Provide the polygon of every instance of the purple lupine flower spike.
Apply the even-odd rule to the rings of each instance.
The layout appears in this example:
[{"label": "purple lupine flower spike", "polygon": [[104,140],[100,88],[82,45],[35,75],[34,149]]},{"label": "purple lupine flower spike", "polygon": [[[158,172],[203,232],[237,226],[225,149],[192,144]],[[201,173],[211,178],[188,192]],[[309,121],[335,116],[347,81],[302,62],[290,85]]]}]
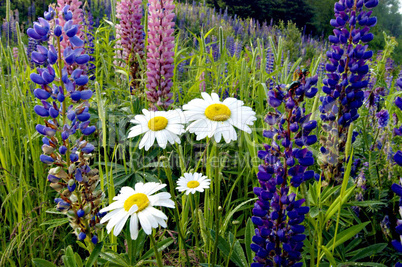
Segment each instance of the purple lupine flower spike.
[{"label": "purple lupine flower spike", "polygon": [[173,20],[175,16],[173,12],[174,9],[173,0],[150,0],[148,23],[148,28],[147,65],[148,70],[147,74],[148,78],[147,87],[148,91],[146,92],[148,100],[152,109],[167,109],[172,102],[172,94],[170,90],[173,84],[172,81],[174,66],[174,38],[173,34],[174,30],[174,24]]},{"label": "purple lupine flower spike", "polygon": [[[264,131],[263,136],[271,139],[271,145],[265,145],[265,149],[258,152],[259,158],[265,161],[259,166],[258,179],[261,186],[254,188],[254,193],[259,197],[254,206],[252,221],[257,227],[253,238],[251,248],[256,254],[252,267],[269,266],[302,266],[301,253],[303,246],[303,241],[306,237],[303,233],[305,228],[302,223],[310,208],[303,206],[305,199],[297,199],[296,193],[289,193],[289,184],[295,187],[299,187],[301,183],[317,176],[312,170],[307,170],[308,167],[314,164],[313,154],[307,147],[314,144],[317,140],[317,136],[310,134],[317,126],[317,122],[310,119],[311,114],[305,114],[305,109],[301,106],[304,97],[313,98],[318,90],[314,87],[317,82],[317,77],[306,78],[306,72],[300,72],[298,80],[290,84],[288,88],[277,87],[269,90],[269,104],[277,111],[268,113],[265,120],[270,125],[268,130]],[[283,105],[284,112],[280,113],[276,108]]]},{"label": "purple lupine flower spike", "polygon": [[335,19],[330,20],[330,24],[334,27],[334,35],[329,36],[329,40],[332,45],[330,49],[327,53],[327,57],[329,61],[325,66],[327,78],[323,80],[324,85],[322,89],[326,95],[320,98],[321,102],[320,110],[322,119],[324,123],[323,128],[328,134],[326,140],[322,139],[322,154],[323,161],[322,165],[323,173],[331,180],[338,182],[342,179],[344,161],[339,159],[344,151],[350,124],[359,118],[358,110],[363,105],[364,95],[363,89],[369,86],[369,81],[367,75],[369,68],[366,62],[373,56],[373,52],[368,49],[367,43],[373,39],[373,34],[368,32],[376,23],[377,19],[371,16],[373,12],[362,9],[365,8],[370,9],[378,5],[378,0],[365,1],[361,0],[339,0],[335,5]]},{"label": "purple lupine flower spike", "polygon": [[[39,66],[36,73],[31,73],[30,78],[38,87],[34,92],[35,97],[39,99],[41,103],[34,107],[34,112],[45,119],[45,124],[36,125],[37,132],[43,135],[42,155],[40,161],[52,167],[47,177],[51,187],[60,193],[60,197],[55,199],[58,210],[67,213],[72,226],[79,240],[94,237],[97,230],[94,226],[101,220],[97,214],[104,195],[101,191],[95,191],[99,178],[96,169],[91,170],[88,158],[95,148],[92,144],[85,140],[86,136],[91,134],[96,130],[95,126],[90,126],[89,101],[93,93],[88,87],[88,77],[80,66],[88,63],[89,57],[82,48],[76,48],[75,44],[83,42],[78,35],[78,26],[72,22],[72,15],[67,6],[61,10],[65,15],[66,22],[64,28],[60,26],[54,16],[52,7],[45,14],[46,20],[40,18],[38,23],[34,23],[34,28],[28,29],[31,38],[41,42],[45,39],[53,38],[59,47],[63,35],[70,39],[70,43],[61,54],[53,45],[43,46],[37,44],[36,51],[31,52],[31,60]],[[69,76],[67,69],[74,69]],[[64,69],[59,67],[63,64],[59,61],[64,61]],[[76,195],[81,195],[79,203]],[[79,68],[72,68],[73,64]],[[55,69],[61,72],[56,73]],[[71,196],[75,193],[75,198]]]},{"label": "purple lupine flower spike", "polygon": [[[397,226],[395,229],[399,236],[400,234],[400,240],[393,240],[392,243],[393,247],[399,252],[401,253],[402,251],[402,219],[399,219],[397,221]],[[399,205],[399,209],[400,217],[402,218],[402,179],[400,178],[399,177],[400,181],[398,184],[394,183],[391,187],[392,191],[400,197]],[[394,154],[393,158],[396,164],[400,166],[402,166],[402,151],[400,150]],[[395,104],[402,112],[402,98],[398,96],[395,100]],[[396,266],[401,267],[402,263],[397,263]],[[395,128],[394,132],[395,134],[395,130],[399,130],[402,129],[402,125],[400,129]]]},{"label": "purple lupine flower spike", "polygon": [[131,78],[130,90],[131,94],[135,94],[140,88],[140,70],[139,72],[140,65],[137,59],[138,55],[141,60],[144,55],[144,36],[143,25],[142,27],[141,22],[143,11],[141,0],[123,0],[117,3],[117,18],[120,19],[120,24],[116,24],[116,31],[117,37],[116,48],[122,49],[117,52],[117,56],[126,62],[129,66]]}]

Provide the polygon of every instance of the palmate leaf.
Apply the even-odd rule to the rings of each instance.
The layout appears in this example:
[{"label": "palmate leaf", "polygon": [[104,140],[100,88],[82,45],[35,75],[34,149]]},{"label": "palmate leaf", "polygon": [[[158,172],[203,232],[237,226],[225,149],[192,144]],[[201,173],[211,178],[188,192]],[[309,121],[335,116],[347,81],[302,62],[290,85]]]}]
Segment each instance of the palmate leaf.
[{"label": "palmate leaf", "polygon": [[68,218],[58,218],[60,219],[55,219],[43,222],[43,223],[39,225],[42,226],[48,226],[48,230],[65,224],[68,223]]},{"label": "palmate leaf", "polygon": [[251,220],[251,218],[248,218],[246,225],[245,234],[245,247],[248,261],[249,265],[253,262],[253,253],[250,246],[252,242],[252,237],[253,237],[255,233],[254,230],[254,226]]},{"label": "palmate leaf", "polygon": [[353,206],[366,207],[370,207],[378,205],[386,205],[386,203],[379,201],[372,200],[369,200],[365,201],[351,201],[345,204],[345,206]]},{"label": "palmate leaf", "polygon": [[321,247],[326,256],[328,261],[330,262],[332,266],[336,266],[336,261],[329,249],[325,246],[323,246]]},{"label": "palmate leaf", "polygon": [[101,258],[113,265],[129,267],[130,266],[123,257],[122,257],[118,254],[112,250],[108,250],[104,252],[101,252],[100,254]]},{"label": "palmate leaf", "polygon": [[388,245],[387,243],[380,243],[378,244],[374,244],[370,246],[360,249],[354,251],[347,254],[347,256],[354,256],[349,260],[351,261],[355,261],[369,257],[370,257],[379,253],[383,251]]},{"label": "palmate leaf", "polygon": [[239,240],[235,240],[235,239],[234,235],[230,232],[229,233],[228,240],[230,245],[231,244],[233,245],[232,250],[232,255],[235,254],[236,256],[236,258],[238,258],[242,264],[242,266],[246,266],[247,264],[247,260],[245,254],[241,245],[240,244]]},{"label": "palmate leaf", "polygon": [[334,214],[339,210],[339,205],[343,206],[352,194],[354,192],[355,186],[350,187],[352,188],[347,189],[342,200],[341,201],[341,196],[338,196],[332,204],[328,209],[325,215],[325,220],[323,221],[329,221]]},{"label": "palmate leaf", "polygon": [[65,267],[77,267],[77,263],[76,262],[74,253],[71,247],[72,246],[68,246],[65,251],[65,255],[62,256],[63,264],[64,262]]},{"label": "palmate leaf", "polygon": [[103,242],[101,242],[97,244],[89,257],[86,262],[85,267],[90,267],[94,266],[94,264],[99,256],[101,252],[103,246]]},{"label": "palmate leaf", "polygon": [[[160,252],[162,251],[173,243],[174,241],[172,237],[170,237],[158,242],[157,243],[157,248],[158,252]],[[155,252],[153,248],[152,248],[146,252],[141,258],[141,260],[145,260],[155,255]]]},{"label": "palmate leaf", "polygon": [[339,267],[344,267],[355,266],[372,267],[387,267],[389,266],[380,263],[364,262],[346,262],[344,263],[340,263],[336,266]]},{"label": "palmate leaf", "polygon": [[56,265],[51,262],[47,261],[48,260],[38,258],[34,258],[33,260],[32,258],[32,262],[34,266],[39,267],[56,267]]},{"label": "palmate leaf", "polygon": [[143,250],[145,243],[146,239],[146,235],[142,228],[140,230],[138,236],[136,240],[132,240],[129,228],[127,228],[125,232],[126,242],[127,240],[128,252],[128,257],[131,265],[133,265],[139,258]]},{"label": "palmate leaf", "polygon": [[336,237],[335,244],[333,238],[329,241],[328,240],[327,245],[328,247],[332,246],[335,248],[348,240],[353,237],[357,234],[371,222],[366,222],[364,223],[352,226],[338,234]]},{"label": "palmate leaf", "polygon": [[228,214],[225,219],[221,230],[222,230],[223,233],[226,229],[232,217],[235,213],[244,209],[248,206],[242,207],[246,204],[253,201],[253,202],[257,200],[259,198],[253,198],[251,199],[250,199],[241,203]]},{"label": "palmate leaf", "polygon": [[[230,255],[230,259],[236,266],[240,267],[247,266],[247,261],[245,257],[244,253],[240,245],[240,243],[237,245],[235,244],[239,242],[238,239],[233,245],[233,243],[231,244],[235,247],[237,246],[237,249],[232,248],[230,243],[220,236],[218,236],[218,247],[221,253],[226,256],[226,257]],[[211,228],[210,232],[211,236],[214,241],[216,237],[215,232]],[[238,254],[239,250],[239,246],[242,253]],[[234,237],[233,236],[232,241],[233,241]]]}]

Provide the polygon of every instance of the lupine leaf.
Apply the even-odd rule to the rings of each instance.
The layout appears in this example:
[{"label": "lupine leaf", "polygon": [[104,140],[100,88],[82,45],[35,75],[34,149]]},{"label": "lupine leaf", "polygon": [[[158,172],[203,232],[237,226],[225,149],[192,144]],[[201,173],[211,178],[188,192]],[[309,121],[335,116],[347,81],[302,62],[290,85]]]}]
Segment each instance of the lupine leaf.
[{"label": "lupine leaf", "polygon": [[123,266],[130,266],[120,255],[115,252],[111,250],[107,250],[109,251],[102,252],[101,251],[100,256],[107,261],[111,263],[118,264],[116,265]]},{"label": "lupine leaf", "polygon": [[257,200],[257,198],[251,198],[253,199],[249,199],[238,205],[232,210],[231,211],[226,217],[221,230],[224,232],[230,220],[235,213],[248,207],[242,207],[246,204],[253,201],[253,202]]},{"label": "lupine leaf", "polygon": [[355,186],[350,187],[352,188],[347,189],[343,198],[341,202],[340,200],[341,196],[338,196],[334,202],[331,205],[326,212],[325,217],[325,221],[329,221],[334,214],[339,210],[339,205],[342,205],[349,199],[350,195],[354,192]]},{"label": "lupine leaf", "polygon": [[34,258],[33,260],[32,258],[32,264],[33,262],[34,266],[41,267],[56,267],[56,265],[51,262],[47,261],[48,260],[38,258]]},{"label": "lupine leaf", "polygon": [[[335,259],[332,254],[326,246],[322,246],[322,249],[326,256],[327,256],[327,260],[331,263],[332,266],[336,266],[336,262]],[[330,242],[329,244],[331,244]]]},{"label": "lupine leaf", "polygon": [[349,256],[356,255],[349,260],[351,261],[355,261],[368,257],[375,255],[383,251],[388,245],[387,243],[378,243],[380,244],[375,244],[368,246],[368,247],[356,250],[346,255]]},{"label": "lupine leaf", "polygon": [[[352,226],[338,234],[334,245],[334,248],[342,244],[348,240],[353,237],[358,233],[371,222],[366,222],[364,223]],[[333,239],[332,239],[326,244],[331,245],[333,244]]]},{"label": "lupine leaf", "polygon": [[252,237],[254,234],[254,227],[250,217],[247,221],[246,225],[245,234],[245,247],[248,261],[249,265],[252,263],[253,259],[253,254],[250,246],[252,242]]},{"label": "lupine leaf", "polygon": [[242,247],[240,244],[239,240],[235,240],[233,233],[229,232],[229,243],[233,245],[231,257],[232,259],[232,255],[234,255],[239,259],[242,264],[241,266],[246,266],[247,264],[247,260]]},{"label": "lupine leaf", "polygon": [[85,265],[86,267],[90,267],[94,266],[94,264],[99,256],[101,252],[103,246],[103,242],[101,242],[97,244],[91,254],[88,258]]},{"label": "lupine leaf", "polygon": [[76,265],[78,267],[83,267],[83,263],[80,255],[76,252],[74,254]]},{"label": "lupine leaf", "polygon": [[[173,243],[174,239],[170,237],[161,241],[157,242],[157,249],[159,252],[164,250],[166,248]],[[154,256],[155,253],[153,248],[152,248],[146,252],[141,258],[141,260],[144,260],[149,258],[153,256]]]},{"label": "lupine leaf", "polygon": [[345,262],[337,265],[337,267],[342,267],[355,266],[372,267],[390,267],[388,266],[380,263],[364,262]]},{"label": "lupine leaf", "polygon": [[48,230],[62,225],[68,223],[68,218],[62,218],[58,219],[55,219],[47,221],[46,221],[39,225],[42,226],[49,225],[47,229],[48,229]]},{"label": "lupine leaf", "polygon": [[[220,251],[223,255],[230,255],[230,260],[238,266],[241,267],[245,266],[246,263],[242,261],[241,257],[232,251],[232,254],[231,251],[231,246],[223,237],[219,236],[218,237],[218,247]],[[216,236],[215,231],[211,230],[210,232],[213,240],[215,240]],[[244,252],[243,255],[244,257]]]},{"label": "lupine leaf", "polygon": [[71,247],[72,246],[68,246],[65,251],[65,255],[62,256],[63,264],[64,262],[65,267],[76,267],[77,265],[75,259],[74,253]]}]

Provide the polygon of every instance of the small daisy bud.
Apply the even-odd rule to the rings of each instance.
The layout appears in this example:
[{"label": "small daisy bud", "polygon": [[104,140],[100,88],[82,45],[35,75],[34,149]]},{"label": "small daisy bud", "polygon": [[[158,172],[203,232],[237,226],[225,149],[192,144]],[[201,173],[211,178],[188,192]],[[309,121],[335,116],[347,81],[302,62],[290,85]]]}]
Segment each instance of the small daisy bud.
[{"label": "small daisy bud", "polygon": [[222,211],[223,210],[222,206],[219,206],[218,209],[218,211]]}]

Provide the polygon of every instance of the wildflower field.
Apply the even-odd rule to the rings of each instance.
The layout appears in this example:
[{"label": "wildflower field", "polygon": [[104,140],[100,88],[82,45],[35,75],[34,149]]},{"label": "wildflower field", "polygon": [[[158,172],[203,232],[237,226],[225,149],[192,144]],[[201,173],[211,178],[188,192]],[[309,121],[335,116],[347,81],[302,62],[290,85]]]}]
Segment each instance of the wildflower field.
[{"label": "wildflower field", "polygon": [[334,31],[329,37],[314,37],[290,22],[259,21],[251,18],[243,19],[209,7],[204,3],[184,3],[171,0],[102,0],[94,1],[60,0],[47,6],[39,17],[33,5],[28,8],[30,21],[23,31],[18,19],[18,10],[11,11],[10,1],[6,0],[6,11],[0,39],[0,266],[76,267],[105,266],[231,266],[321,267],[372,266],[377,267],[402,266],[402,69],[391,58],[398,44],[394,37],[383,34],[384,49],[375,52],[371,47],[377,22],[376,9],[380,0],[340,0],[335,3],[329,25]]}]

